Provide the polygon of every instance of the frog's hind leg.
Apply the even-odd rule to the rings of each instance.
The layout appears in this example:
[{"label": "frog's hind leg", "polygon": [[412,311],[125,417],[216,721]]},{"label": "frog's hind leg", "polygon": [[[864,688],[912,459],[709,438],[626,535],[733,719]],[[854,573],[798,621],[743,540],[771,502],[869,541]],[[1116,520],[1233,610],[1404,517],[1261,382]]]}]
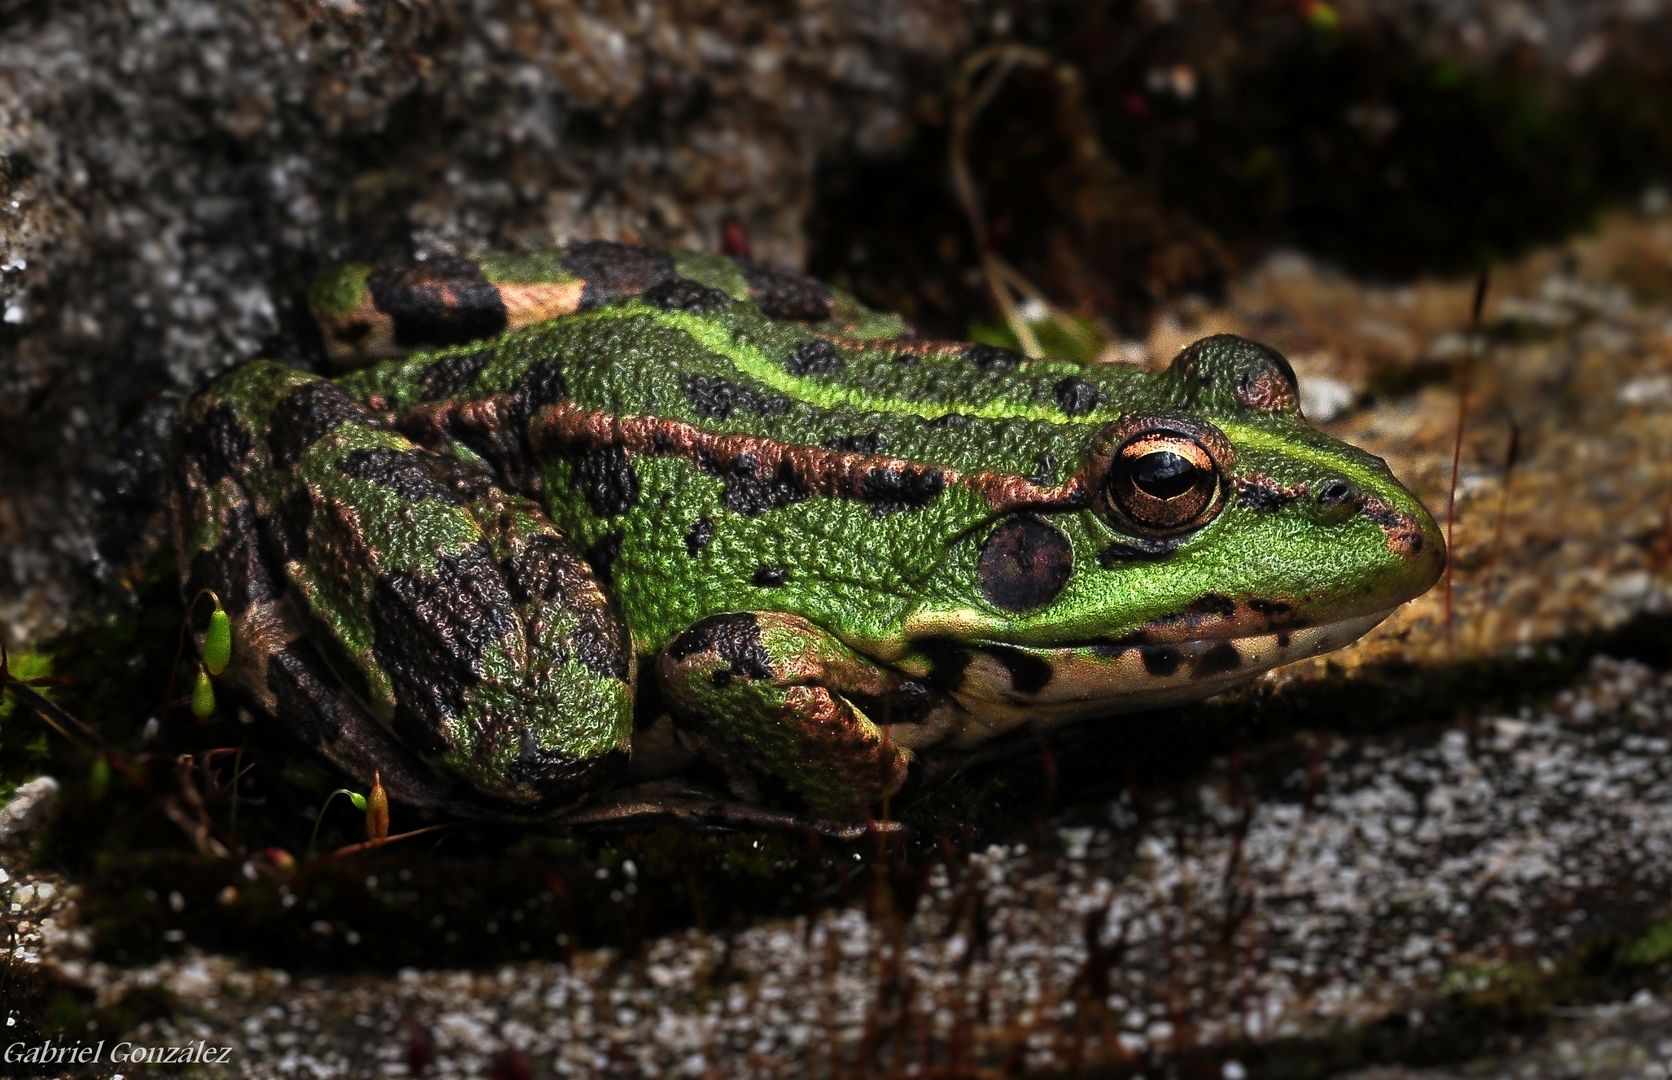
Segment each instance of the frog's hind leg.
[{"label": "frog's hind leg", "polygon": [[428,805],[453,805],[461,790],[508,809],[574,805],[624,763],[631,730],[632,649],[625,625],[577,549],[530,501],[497,488],[486,473],[447,454],[420,448],[328,381],[271,364],[240,367],[192,400],[183,425],[174,494],[177,545],[188,595],[212,587],[232,617],[235,659],[225,678],[267,712],[309,729],[325,754],[365,782],[376,766],[397,798]]},{"label": "frog's hind leg", "polygon": [[660,683],[682,734],[747,797],[789,795],[819,815],[837,819],[861,812],[900,790],[908,776],[913,754],[895,742],[879,721],[910,723],[923,720],[928,711],[953,707],[936,694],[859,655],[825,631],[797,616],[768,612],[745,612],[708,617],[679,635],[663,651],[657,666]]}]

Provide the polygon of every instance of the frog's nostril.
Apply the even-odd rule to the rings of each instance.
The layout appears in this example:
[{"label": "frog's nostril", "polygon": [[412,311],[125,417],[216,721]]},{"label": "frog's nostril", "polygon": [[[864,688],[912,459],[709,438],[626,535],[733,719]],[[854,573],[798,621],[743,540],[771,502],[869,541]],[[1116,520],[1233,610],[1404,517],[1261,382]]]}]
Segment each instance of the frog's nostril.
[{"label": "frog's nostril", "polygon": [[1315,496],[1320,506],[1330,508],[1352,504],[1358,496],[1351,484],[1342,479],[1332,479],[1320,485]]}]

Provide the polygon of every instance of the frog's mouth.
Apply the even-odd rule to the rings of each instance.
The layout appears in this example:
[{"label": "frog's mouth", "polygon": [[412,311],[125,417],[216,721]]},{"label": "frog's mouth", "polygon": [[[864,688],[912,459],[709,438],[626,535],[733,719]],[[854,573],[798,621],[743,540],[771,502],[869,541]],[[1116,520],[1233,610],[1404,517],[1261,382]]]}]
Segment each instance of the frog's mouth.
[{"label": "frog's mouth", "polygon": [[1274,667],[1340,648],[1365,634],[1393,612],[1392,608],[1312,626],[1287,626],[1279,630],[1235,636],[1218,635],[1154,643],[1086,642],[1044,647],[975,642],[952,693],[977,720],[965,738],[977,743],[1025,722],[1030,725],[1155,708],[1204,698],[1241,684]]}]

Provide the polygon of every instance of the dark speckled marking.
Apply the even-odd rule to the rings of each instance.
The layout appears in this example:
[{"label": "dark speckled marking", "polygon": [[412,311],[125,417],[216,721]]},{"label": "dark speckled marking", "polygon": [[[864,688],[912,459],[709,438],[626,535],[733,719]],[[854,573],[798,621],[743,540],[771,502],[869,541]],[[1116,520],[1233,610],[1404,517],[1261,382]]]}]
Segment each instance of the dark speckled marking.
[{"label": "dark speckled marking", "polygon": [[[200,550],[193,555],[186,581],[188,596],[203,588],[213,590],[231,616],[241,615],[252,604],[274,599],[282,579],[275,579],[271,568],[264,561],[258,542],[259,532],[253,511],[248,503],[238,502],[231,508],[220,541],[214,548]],[[203,605],[205,617],[210,607]]]},{"label": "dark speckled marking", "polygon": [[283,469],[295,465],[307,448],[345,423],[374,423],[374,417],[329,381],[314,379],[295,387],[276,407],[269,421],[268,439],[275,465]]},{"label": "dark speckled marking", "polygon": [[767,264],[738,259],[738,265],[743,274],[755,304],[768,318],[804,322],[825,322],[831,316],[831,297],[827,286],[810,276]]},{"label": "dark speckled marking", "polygon": [[1230,619],[1235,613],[1235,602],[1228,597],[1218,593],[1205,593],[1190,604],[1190,613]]},{"label": "dark speckled marking", "polygon": [[734,512],[749,516],[784,507],[807,499],[812,492],[789,460],[782,460],[772,472],[762,475],[758,460],[747,454],[736,458],[727,469],[716,470],[725,483],[722,498],[725,506]]},{"label": "dark speckled marking", "polygon": [[1235,483],[1238,505],[1255,512],[1271,512],[1279,510],[1293,502],[1305,492],[1305,487],[1284,488],[1262,476],[1238,477]]},{"label": "dark speckled marking", "polygon": [[579,308],[588,310],[624,296],[641,294],[675,276],[674,262],[669,254],[611,241],[590,241],[570,246],[562,258],[564,268],[585,282]]},{"label": "dark speckled marking", "polygon": [[587,547],[584,553],[585,559],[595,572],[600,583],[607,588],[613,583],[615,563],[620,554],[624,536],[621,530],[613,530],[601,536]]},{"label": "dark speckled marking", "polygon": [[757,567],[751,578],[751,583],[757,587],[774,588],[782,586],[788,578],[787,572],[783,567],[770,565],[762,565]]},{"label": "dark speckled marking", "polygon": [[642,296],[643,301],[651,306],[668,311],[681,311],[697,314],[709,314],[723,310],[732,303],[731,297],[721,290],[681,277],[660,283],[646,291]]},{"label": "dark speckled marking", "polygon": [[278,528],[271,531],[270,537],[275,546],[274,557],[280,565],[293,560],[300,562],[307,560],[314,509],[313,492],[306,486],[298,486],[280,501],[278,513]]},{"label": "dark speckled marking", "polygon": [[1022,650],[1000,646],[986,646],[983,651],[994,657],[1009,673],[1013,690],[1019,694],[1031,696],[1039,693],[1052,681],[1053,669],[1045,659]]},{"label": "dark speckled marking", "polygon": [[571,639],[575,657],[592,673],[626,682],[631,679],[632,646],[625,622],[613,604],[607,602],[594,606],[582,607],[577,613],[577,625]]},{"label": "dark speckled marking", "polygon": [[1273,621],[1280,621],[1291,617],[1293,613],[1293,606],[1286,602],[1269,600],[1261,598],[1251,598],[1246,601],[1247,606],[1257,613],[1264,616]]},{"label": "dark speckled marking", "polygon": [[541,408],[562,402],[569,396],[560,361],[549,357],[534,365],[517,381],[513,390],[514,412],[516,418],[524,422]]},{"label": "dark speckled marking", "polygon": [[1182,538],[1178,537],[1162,538],[1151,538],[1135,537],[1127,540],[1111,542],[1098,553],[1098,564],[1104,569],[1112,569],[1124,563],[1151,561],[1167,557],[1176,551]]},{"label": "dark speckled marking", "polygon": [[512,551],[508,563],[508,583],[512,596],[520,603],[526,604],[532,601],[550,601],[574,594],[584,585],[585,575],[573,544],[558,535],[541,535],[532,537]]},{"label": "dark speckled marking", "polygon": [[995,372],[1012,370],[1020,366],[1024,358],[1022,354],[1012,349],[986,344],[975,343],[964,346],[962,353],[964,359],[984,372]]},{"label": "dark speckled marking", "polygon": [[602,517],[614,517],[626,513],[638,500],[640,485],[631,457],[623,447],[611,445],[586,449],[579,454],[575,463],[575,482],[594,511]]},{"label": "dark speckled marking", "polygon": [[427,499],[455,502],[452,490],[438,479],[431,466],[435,456],[425,451],[377,448],[352,450],[337,461],[338,471],[345,476],[377,484],[393,491],[405,502],[414,502]]},{"label": "dark speckled marking", "polygon": [[763,645],[757,620],[752,613],[739,613],[713,616],[701,621],[678,636],[667,648],[668,654],[674,661],[684,661],[702,652],[711,652],[727,662],[728,666],[714,671],[711,677],[714,686],[724,688],[736,678],[769,679],[772,673],[770,658]]},{"label": "dark speckled marking", "polygon": [[875,516],[883,516],[889,513],[921,509],[930,503],[946,489],[946,478],[942,471],[931,466],[921,467],[884,467],[878,466],[865,471],[855,497],[870,503]]},{"label": "dark speckled marking", "polygon": [[685,535],[685,545],[688,555],[694,558],[701,554],[713,538],[714,530],[714,524],[711,518],[705,516],[695,521]]},{"label": "dark speckled marking", "polygon": [[455,396],[464,391],[493,357],[493,350],[485,348],[463,353],[449,355],[428,364],[419,372],[420,401],[435,401]]},{"label": "dark speckled marking", "polygon": [[841,371],[846,365],[846,359],[830,342],[822,339],[815,339],[798,343],[784,362],[785,369],[791,374],[798,376],[822,375]]},{"label": "dark speckled marking", "polygon": [[1102,395],[1095,386],[1083,379],[1073,376],[1068,376],[1058,381],[1052,389],[1058,407],[1068,416],[1078,416],[1095,411],[1102,403]]},{"label": "dark speckled marking", "polygon": [[376,579],[368,612],[374,636],[373,653],[376,664],[389,675],[397,703],[394,728],[398,738],[419,752],[432,756],[443,750],[437,733],[461,713],[466,690],[480,681],[482,660],[487,650],[512,632],[515,608],[486,544],[480,542],[457,552],[438,557],[432,577],[391,570]]},{"label": "dark speckled marking", "polygon": [[955,430],[964,428],[970,423],[970,417],[966,414],[953,412],[942,415],[929,421],[929,426],[946,428]]},{"label": "dark speckled marking", "polygon": [[459,344],[492,336],[505,329],[507,313],[497,288],[486,279],[474,262],[458,257],[442,257],[419,263],[373,270],[366,283],[376,308],[391,318],[396,343],[405,346]]},{"label": "dark speckled marking", "polygon": [[693,409],[699,416],[715,419],[728,419],[738,410],[764,415],[774,415],[786,411],[791,405],[789,398],[781,395],[767,394],[725,379],[692,374],[685,381],[685,393]]},{"label": "dark speckled marking", "polygon": [[881,433],[873,431],[862,434],[839,435],[831,438],[824,443],[826,447],[837,451],[876,454],[883,452],[887,444]]},{"label": "dark speckled marking", "polygon": [[230,406],[223,403],[210,407],[194,420],[184,433],[185,451],[202,471],[204,481],[211,485],[231,474],[249,453],[253,443],[251,434],[238,419],[237,415]]},{"label": "dark speckled marking", "polygon": [[1241,666],[1242,658],[1235,646],[1229,642],[1219,642],[1195,660],[1192,670],[1195,676],[1204,678],[1233,671]]},{"label": "dark speckled marking", "polygon": [[994,529],[981,548],[977,570],[980,587],[987,600],[1005,611],[1018,612],[1034,609],[1054,599],[1066,585],[1072,573],[1072,552],[1068,539],[1055,527],[1043,519],[1032,515],[1019,515],[1007,519]]},{"label": "dark speckled marking", "polygon": [[1176,649],[1165,646],[1147,646],[1140,646],[1140,656],[1146,671],[1151,675],[1160,678],[1168,677],[1177,672],[1181,662],[1181,655]]}]

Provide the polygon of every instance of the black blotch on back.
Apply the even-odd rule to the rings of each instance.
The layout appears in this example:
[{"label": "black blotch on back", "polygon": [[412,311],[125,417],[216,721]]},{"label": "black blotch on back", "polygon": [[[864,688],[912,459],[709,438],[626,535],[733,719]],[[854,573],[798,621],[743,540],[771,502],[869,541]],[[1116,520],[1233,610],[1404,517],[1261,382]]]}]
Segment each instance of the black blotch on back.
[{"label": "black blotch on back", "polygon": [[252,435],[239,420],[233,409],[223,403],[214,405],[195,418],[182,434],[185,451],[201,470],[205,482],[211,485],[232,474],[251,450],[253,442]]},{"label": "black blotch on back", "polygon": [[846,364],[846,359],[829,340],[815,339],[798,343],[784,363],[785,368],[791,375],[802,376],[828,374],[842,370]]},{"label": "black blotch on back", "polygon": [[766,679],[772,677],[771,661],[761,640],[759,623],[750,612],[712,616],[701,621],[677,637],[668,647],[668,654],[674,661],[682,661],[703,652],[711,652],[729,664],[713,672],[712,681],[716,687],[726,687],[736,678]]},{"label": "black blotch on back", "polygon": [[312,491],[306,486],[298,486],[279,502],[277,528],[271,531],[269,538],[274,543],[274,559],[281,565],[289,561],[305,561],[309,552],[310,533],[315,509]]},{"label": "black blotch on back", "polygon": [[1018,612],[1036,608],[1054,599],[1066,585],[1071,575],[1073,562],[1070,541],[1054,526],[1038,516],[1018,515],[1009,518],[996,527],[983,545],[979,557],[977,571],[981,592],[995,606],[1007,611]]},{"label": "black blotch on back", "polygon": [[787,571],[782,567],[770,565],[761,565],[756,568],[751,578],[751,583],[757,587],[774,588],[783,585],[787,578]]},{"label": "black blotch on back", "polygon": [[566,401],[568,394],[561,362],[555,358],[547,358],[534,365],[517,381],[513,389],[513,394],[518,410],[525,419],[544,407]]},{"label": "black blotch on back", "polygon": [[611,241],[590,241],[570,246],[562,258],[564,268],[584,281],[580,309],[587,310],[621,297],[640,294],[676,276],[673,261],[666,253]]},{"label": "black blotch on back", "polygon": [[407,265],[381,268],[370,273],[366,283],[376,308],[391,317],[396,344],[406,346],[459,344],[497,334],[506,326],[507,313],[497,287],[487,281],[478,267],[467,259],[450,256]]},{"label": "black blotch on back", "polygon": [[331,383],[322,379],[312,379],[292,389],[274,410],[269,422],[268,441],[276,465],[282,468],[294,465],[308,448],[343,424],[362,423],[378,426],[372,414]]},{"label": "black blotch on back", "polygon": [[721,477],[724,483],[723,503],[729,510],[749,516],[784,507],[804,500],[810,496],[810,489],[788,460],[780,460],[775,470],[763,471],[754,455],[744,454],[735,459],[726,467],[719,467],[710,462],[700,462],[707,470]]},{"label": "black blotch on back", "polygon": [[[266,560],[260,545],[260,534],[253,510],[248,503],[238,502],[231,507],[219,542],[214,548],[198,550],[192,557],[185,583],[187,597],[194,596],[201,588],[214,591],[230,615],[238,616],[252,605],[273,599],[282,588],[284,579]],[[206,620],[211,604],[194,605],[193,610],[200,620]]]},{"label": "black blotch on back", "polygon": [[429,576],[394,570],[376,578],[368,613],[373,633],[373,660],[389,675],[397,704],[394,725],[396,736],[416,751],[434,756],[443,748],[436,730],[453,722],[462,711],[466,691],[480,681],[485,654],[514,631],[513,601],[485,542],[478,542],[456,553],[441,555]]},{"label": "black blotch on back", "polygon": [[585,496],[593,511],[604,517],[618,516],[628,511],[638,499],[640,487],[632,459],[625,448],[617,445],[609,445],[585,450],[578,454],[574,464],[576,485]]},{"label": "black blotch on back", "polygon": [[620,530],[613,530],[601,536],[586,548],[584,553],[587,563],[592,567],[601,583],[606,587],[613,583],[615,563],[620,554],[625,534]]},{"label": "black blotch on back", "polygon": [[630,675],[630,656],[623,621],[614,606],[592,586],[591,575],[607,583],[609,566],[618,553],[622,538],[621,532],[610,532],[583,555],[569,539],[554,535],[535,536],[510,555],[507,579],[511,594],[521,605],[533,602],[560,603],[575,614],[578,623],[570,639],[574,657],[595,674],[626,680]]},{"label": "black blotch on back", "polygon": [[684,387],[686,396],[697,415],[712,419],[728,419],[737,410],[764,415],[776,415],[789,409],[791,402],[786,396],[767,394],[725,379],[699,375],[687,376]]},{"label": "black blotch on back", "polygon": [[643,301],[651,306],[668,311],[683,311],[695,314],[707,314],[724,309],[733,302],[731,297],[723,291],[683,277],[677,277],[651,287],[642,294]]},{"label": "black blotch on back", "polygon": [[929,426],[957,430],[966,427],[972,419],[966,414],[954,412],[944,414],[929,421]]},{"label": "black blotch on back", "polygon": [[840,451],[873,454],[880,453],[886,444],[884,439],[880,433],[874,431],[861,434],[838,435],[830,438],[824,444],[827,448]]},{"label": "black blotch on back", "polygon": [[705,516],[696,520],[685,535],[685,546],[689,555],[694,558],[702,552],[712,539],[714,531],[714,524],[711,518]]},{"label": "black blotch on back", "polygon": [[1102,404],[1102,395],[1094,385],[1076,376],[1067,376],[1057,382],[1053,387],[1053,392],[1057,405],[1067,416],[1078,416],[1091,412]]},{"label": "black blotch on back", "polygon": [[752,299],[762,312],[772,319],[806,322],[823,322],[830,318],[831,296],[828,288],[821,282],[805,274],[766,264],[745,260],[737,261],[748,285]]},{"label": "black blotch on back", "polygon": [[623,617],[613,603],[607,602],[594,606],[583,607],[578,613],[578,621],[572,639],[575,657],[592,673],[626,682],[631,678],[631,643]]},{"label": "black blotch on back", "polygon": [[962,355],[965,360],[985,372],[1009,371],[1019,366],[1024,358],[1022,354],[1012,349],[986,344],[972,343],[963,347]]},{"label": "black blotch on back", "polygon": [[493,350],[484,348],[465,353],[455,354],[443,357],[428,364],[419,373],[420,401],[434,401],[454,396],[465,390],[493,357]]},{"label": "black blotch on back", "polygon": [[870,504],[875,517],[894,512],[920,509],[930,503],[946,488],[945,473],[934,467],[878,466],[867,469],[862,476],[856,496]]},{"label": "black blotch on back", "polygon": [[395,492],[404,503],[430,499],[452,503],[456,501],[452,489],[437,476],[433,466],[436,459],[426,451],[375,448],[351,450],[337,461],[338,471],[344,476],[377,484]]},{"label": "black blotch on back", "polygon": [[579,553],[568,539],[554,535],[537,535],[515,548],[509,557],[507,582],[512,596],[520,605],[535,601],[550,601],[575,594],[585,586],[585,575]]},{"label": "black blotch on back", "polygon": [[1006,668],[1009,673],[1013,690],[1018,694],[1035,695],[1046,687],[1052,680],[1054,670],[1045,659],[1022,650],[1003,646],[987,646],[983,650],[993,657]]}]

